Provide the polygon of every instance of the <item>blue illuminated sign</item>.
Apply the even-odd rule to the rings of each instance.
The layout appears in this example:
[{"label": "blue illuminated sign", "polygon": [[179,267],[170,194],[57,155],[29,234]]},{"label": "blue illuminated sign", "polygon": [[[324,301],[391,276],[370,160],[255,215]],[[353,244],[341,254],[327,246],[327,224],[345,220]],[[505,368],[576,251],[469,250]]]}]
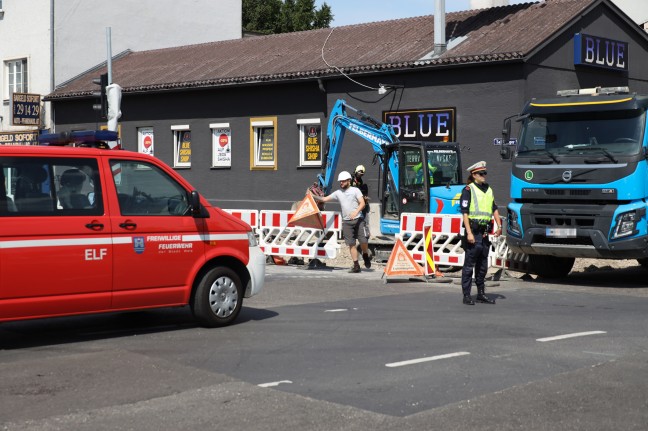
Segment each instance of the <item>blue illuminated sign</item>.
[{"label": "blue illuminated sign", "polygon": [[574,64],[593,67],[597,67],[621,71],[627,71],[629,62],[628,43],[584,34],[577,33],[574,37]]}]

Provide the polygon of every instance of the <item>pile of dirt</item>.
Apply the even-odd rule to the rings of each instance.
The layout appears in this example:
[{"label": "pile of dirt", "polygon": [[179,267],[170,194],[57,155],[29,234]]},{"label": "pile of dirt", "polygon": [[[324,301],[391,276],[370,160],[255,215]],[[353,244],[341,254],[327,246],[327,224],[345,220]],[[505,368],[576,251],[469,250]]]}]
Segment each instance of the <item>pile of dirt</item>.
[{"label": "pile of dirt", "polygon": [[[589,272],[602,271],[639,266],[639,263],[634,259],[616,260],[577,258],[573,267],[572,272]],[[336,259],[324,259],[320,261],[330,267],[343,268],[351,268],[353,265],[348,248],[343,246],[338,252]],[[384,263],[372,261],[372,267],[384,268]],[[308,258],[303,264],[309,264]],[[360,264],[362,268],[362,260],[360,257]]]}]

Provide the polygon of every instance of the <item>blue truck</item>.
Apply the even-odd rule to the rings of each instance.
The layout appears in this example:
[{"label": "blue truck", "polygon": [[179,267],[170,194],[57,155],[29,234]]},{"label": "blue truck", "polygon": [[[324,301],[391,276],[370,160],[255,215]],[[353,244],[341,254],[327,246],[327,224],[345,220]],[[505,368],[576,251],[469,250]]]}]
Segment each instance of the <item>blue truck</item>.
[{"label": "blue truck", "polygon": [[[648,202],[648,136],[646,132],[646,111],[648,107],[648,97],[630,93],[627,87],[597,88],[591,89],[562,90],[555,98],[531,99],[516,118],[522,123],[516,146],[502,146],[501,158],[512,159],[510,195],[507,224],[507,244],[512,251],[528,255],[531,270],[543,278],[565,277],[571,270],[576,258],[637,259],[642,266],[648,266],[648,229],[646,213]],[[504,120],[503,142],[510,142],[511,118]]]}]

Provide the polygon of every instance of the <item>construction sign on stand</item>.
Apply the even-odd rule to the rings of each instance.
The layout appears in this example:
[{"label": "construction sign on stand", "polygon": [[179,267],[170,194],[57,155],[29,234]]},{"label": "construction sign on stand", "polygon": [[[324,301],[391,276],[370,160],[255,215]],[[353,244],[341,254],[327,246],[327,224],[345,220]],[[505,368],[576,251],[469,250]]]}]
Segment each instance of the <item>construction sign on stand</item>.
[{"label": "construction sign on stand", "polygon": [[420,277],[424,276],[424,270],[412,257],[400,239],[396,239],[396,242],[384,271],[384,275],[388,276],[397,276]]},{"label": "construction sign on stand", "polygon": [[449,283],[453,280],[442,278],[443,274],[437,269],[434,260],[434,245],[432,240],[435,234],[432,231],[432,223],[427,223],[423,225],[425,244],[424,243],[425,254],[425,277],[435,278],[435,282]]},{"label": "construction sign on stand", "polygon": [[295,213],[288,221],[288,226],[298,226],[319,229],[324,229],[324,225],[321,213],[313,197],[308,193],[303,200],[299,204]]}]

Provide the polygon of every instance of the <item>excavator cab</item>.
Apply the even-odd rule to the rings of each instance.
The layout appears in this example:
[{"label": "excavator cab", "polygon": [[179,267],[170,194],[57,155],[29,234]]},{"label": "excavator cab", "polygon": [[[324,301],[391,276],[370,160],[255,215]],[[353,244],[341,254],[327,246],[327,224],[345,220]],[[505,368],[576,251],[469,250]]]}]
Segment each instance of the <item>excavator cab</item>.
[{"label": "excavator cab", "polygon": [[397,232],[399,220],[402,213],[433,213],[452,214],[459,213],[459,198],[463,187],[461,163],[458,143],[408,142],[399,142],[388,146],[386,159],[394,158],[398,161],[397,168],[384,170],[381,180],[382,192],[381,201],[382,205],[381,224],[381,230],[385,233],[393,230]]}]

